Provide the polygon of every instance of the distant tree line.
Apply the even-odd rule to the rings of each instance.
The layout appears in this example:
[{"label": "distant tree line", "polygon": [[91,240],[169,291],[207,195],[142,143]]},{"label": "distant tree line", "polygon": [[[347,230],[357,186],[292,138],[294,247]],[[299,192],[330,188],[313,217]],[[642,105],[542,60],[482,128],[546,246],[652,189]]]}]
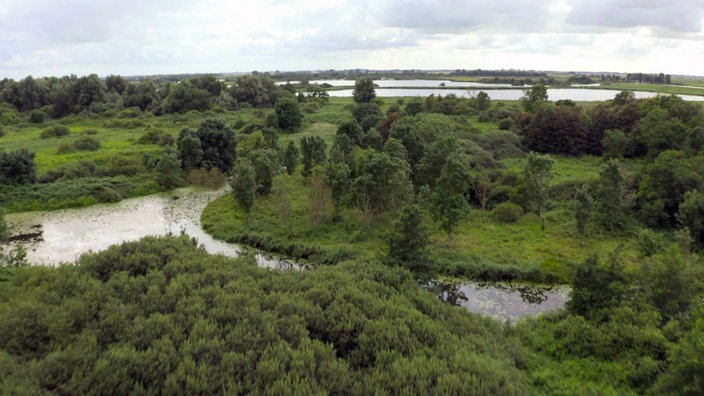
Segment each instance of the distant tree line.
[{"label": "distant tree line", "polygon": [[643,83],[658,84],[672,84],[671,75],[662,73],[656,74],[632,73],[626,74],[626,81],[633,82]]}]

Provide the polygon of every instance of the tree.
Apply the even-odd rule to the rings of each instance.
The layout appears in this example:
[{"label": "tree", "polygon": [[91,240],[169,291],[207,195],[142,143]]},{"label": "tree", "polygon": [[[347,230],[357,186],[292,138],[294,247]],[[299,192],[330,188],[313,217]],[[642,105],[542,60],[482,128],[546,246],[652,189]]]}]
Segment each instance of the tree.
[{"label": "tree", "polygon": [[275,110],[277,125],[280,129],[288,132],[292,132],[298,129],[302,125],[303,116],[301,112],[297,101],[293,99],[281,99],[276,103]]},{"label": "tree", "polygon": [[285,168],[286,172],[290,175],[294,173],[299,160],[299,151],[294,141],[290,140],[283,153],[283,165]]},{"label": "tree", "polygon": [[[379,127],[385,118],[380,107],[372,103],[361,103],[356,105],[352,111],[354,119],[358,122],[364,132],[366,132],[373,128]],[[361,138],[355,142],[361,146]]]},{"label": "tree", "polygon": [[540,108],[543,104],[547,102],[548,98],[547,88],[541,84],[537,84],[529,88],[524,89],[523,92],[524,94],[519,100],[524,109],[529,112],[533,112]]},{"label": "tree", "polygon": [[460,154],[456,153],[449,156],[442,168],[436,186],[433,196],[432,203],[433,213],[435,218],[440,224],[442,229],[452,238],[454,229],[458,222],[468,214],[470,208],[465,195],[471,183],[471,179],[469,171],[468,159]]},{"label": "tree", "polygon": [[614,253],[609,258],[608,263],[603,263],[598,256],[592,256],[578,267],[571,283],[570,299],[567,303],[567,309],[573,314],[594,318],[608,314],[609,310],[620,303],[626,292],[629,283],[623,265],[618,255]]},{"label": "tree", "polygon": [[238,157],[232,170],[232,175],[229,181],[233,195],[236,201],[245,212],[248,218],[255,199],[255,193],[257,188],[256,175],[254,167],[248,159]]},{"label": "tree", "polygon": [[355,206],[367,215],[377,214],[389,209],[394,209],[406,202],[412,191],[408,177],[408,168],[405,162],[391,157],[388,153],[368,150],[365,156],[361,158],[357,176],[353,181],[352,188],[353,201]]},{"label": "tree", "polygon": [[121,95],[125,92],[129,83],[128,83],[126,79],[118,75],[110,75],[105,78],[106,92],[114,92]]},{"label": "tree", "polygon": [[691,301],[695,284],[695,278],[687,262],[677,247],[672,246],[663,254],[656,254],[648,261],[644,267],[643,287],[656,308],[668,319],[686,311]]},{"label": "tree", "polygon": [[181,162],[178,157],[177,153],[173,148],[167,147],[165,151],[162,155],[155,168],[157,175],[156,179],[157,183],[169,189],[172,189],[181,185],[182,185],[183,181],[181,177]]},{"label": "tree", "polygon": [[578,233],[584,238],[587,234],[587,227],[592,214],[593,203],[593,199],[586,189],[586,186],[582,186],[582,188],[577,191],[575,198],[576,198],[575,211],[576,225]]},{"label": "tree", "polygon": [[414,272],[424,273],[430,271],[430,259],[427,250],[429,243],[429,233],[423,222],[423,217],[421,209],[416,205],[409,205],[402,208],[395,223],[388,242],[388,258],[390,262],[395,265],[401,265],[409,269]]},{"label": "tree", "polygon": [[484,111],[490,108],[491,106],[491,99],[487,93],[483,91],[480,91],[474,99],[475,106],[478,111]]},{"label": "tree", "polygon": [[376,97],[373,79],[369,77],[359,77],[355,82],[353,93],[353,98],[356,103],[368,103]]},{"label": "tree", "polygon": [[279,162],[278,154],[276,151],[269,149],[258,149],[250,153],[250,159],[255,170],[255,176],[257,184],[256,192],[261,195],[268,195],[271,191],[273,179],[279,172]]},{"label": "tree", "polygon": [[643,171],[643,179],[639,188],[638,197],[641,208],[641,216],[643,221],[653,226],[670,227],[677,225],[677,213],[687,191],[701,189],[704,177],[701,171],[704,167],[704,155],[688,158],[680,151],[668,150],[660,154],[652,163],[647,165]]},{"label": "tree", "polygon": [[196,132],[188,128],[183,128],[179,134],[177,141],[177,150],[183,169],[188,170],[196,169],[201,166],[203,155],[200,139],[197,137]]},{"label": "tree", "polygon": [[343,196],[349,191],[351,183],[350,178],[350,169],[347,164],[344,163],[328,162],[326,168],[326,184],[330,187],[334,206],[334,216],[337,217],[342,203]]},{"label": "tree", "polygon": [[37,182],[37,172],[36,165],[34,161],[35,154],[25,149],[13,150],[15,151],[0,152],[0,184],[28,184]]},{"label": "tree", "polygon": [[528,183],[529,195],[529,200],[534,203],[541,222],[541,229],[545,230],[545,225],[543,216],[543,212],[548,201],[549,186],[550,182],[554,176],[553,169],[555,161],[548,156],[540,155],[534,152],[530,152],[527,157],[527,162],[524,171],[524,175]]},{"label": "tree", "polygon": [[624,216],[624,196],[625,192],[624,183],[624,179],[617,162],[611,159],[600,173],[600,177],[596,192],[596,209],[597,219],[602,226],[610,231],[620,228],[623,224]]},{"label": "tree", "polygon": [[689,231],[693,241],[699,248],[704,247],[704,193],[695,190],[687,192],[684,196],[684,200],[679,208],[678,220],[682,226],[687,228]]},{"label": "tree", "polygon": [[621,159],[624,157],[629,145],[629,139],[621,130],[615,129],[610,129],[605,131],[601,142],[603,149],[603,157],[609,159]]},{"label": "tree", "polygon": [[240,103],[248,103],[254,107],[262,107],[270,105],[273,101],[273,93],[276,87],[273,81],[269,78],[252,74],[253,75],[245,75],[237,77],[235,83],[230,90],[230,94]]},{"label": "tree", "polygon": [[220,119],[215,119],[211,118],[203,121],[196,134],[200,140],[203,153],[202,163],[208,170],[214,167],[225,173],[229,173],[232,168],[234,162],[237,154],[236,150],[238,142],[235,132]]},{"label": "tree", "polygon": [[187,81],[183,81],[180,83],[170,85],[169,93],[163,101],[162,108],[165,113],[185,113],[192,110],[203,111],[210,109],[211,105],[211,97],[209,92],[205,90],[197,88]]},{"label": "tree", "polygon": [[346,135],[354,145],[362,146],[364,133],[360,124],[357,120],[343,122],[338,128],[336,134],[339,135]]},{"label": "tree", "polygon": [[307,177],[311,175],[313,167],[324,162],[326,158],[326,143],[321,137],[317,136],[301,137],[301,148],[303,159],[303,166],[302,175]]}]

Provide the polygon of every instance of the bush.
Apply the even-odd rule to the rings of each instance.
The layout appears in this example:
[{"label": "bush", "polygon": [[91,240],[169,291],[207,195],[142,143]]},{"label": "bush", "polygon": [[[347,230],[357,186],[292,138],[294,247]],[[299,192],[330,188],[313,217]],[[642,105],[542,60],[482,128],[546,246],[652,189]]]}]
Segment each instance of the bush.
[{"label": "bush", "polygon": [[72,144],[76,150],[87,151],[96,151],[101,148],[101,143],[96,139],[88,136],[84,136],[79,139]]},{"label": "bush", "polygon": [[99,133],[96,130],[92,129],[87,129],[81,132],[82,135],[95,135]]},{"label": "bush", "polygon": [[204,168],[191,171],[188,176],[188,183],[194,185],[201,187],[215,189],[223,186],[227,180],[227,175],[216,168],[211,168],[209,171]]},{"label": "bush", "polygon": [[503,223],[514,223],[518,221],[522,217],[523,213],[523,209],[519,205],[509,202],[502,202],[495,207],[492,211],[492,217],[497,221]]},{"label": "bush", "polygon": [[118,118],[136,118],[140,117],[144,114],[143,113],[139,107],[131,107],[122,111],[118,114]]},{"label": "bush", "polygon": [[174,144],[175,138],[170,134],[161,130],[157,130],[151,129],[143,133],[143,135],[139,138],[138,143],[143,144],[156,144],[164,146],[169,146]]},{"label": "bush", "polygon": [[70,153],[76,150],[73,144],[69,142],[62,142],[57,151],[58,154],[63,154]]},{"label": "bush", "polygon": [[45,113],[39,110],[35,110],[30,113],[29,120],[32,123],[38,124],[43,123],[45,119]]},{"label": "bush", "polygon": [[122,155],[118,155],[113,158],[110,168],[109,173],[112,175],[118,175],[133,176],[140,173],[145,171],[145,167],[140,160],[133,157]]},{"label": "bush", "polygon": [[55,125],[48,128],[41,132],[40,138],[46,139],[44,138],[59,137],[66,136],[70,134],[70,130],[66,126],[60,125]]},{"label": "bush", "polygon": [[510,130],[514,125],[515,124],[512,118],[504,118],[498,122],[498,128],[501,130]]},{"label": "bush", "polygon": [[0,137],[4,136],[5,134],[4,130],[4,126],[0,125]]}]

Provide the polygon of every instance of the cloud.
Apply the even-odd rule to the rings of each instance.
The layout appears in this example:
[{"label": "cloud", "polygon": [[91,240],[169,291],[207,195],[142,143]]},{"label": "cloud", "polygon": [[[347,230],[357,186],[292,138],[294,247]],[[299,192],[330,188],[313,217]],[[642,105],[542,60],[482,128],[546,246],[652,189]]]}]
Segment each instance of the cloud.
[{"label": "cloud", "polygon": [[578,0],[567,17],[567,22],[577,25],[601,27],[606,28],[624,28],[651,27],[656,31],[660,29],[666,31],[684,33],[698,33],[702,31],[702,20],[704,16],[704,0],[683,0],[675,2],[660,0]]}]

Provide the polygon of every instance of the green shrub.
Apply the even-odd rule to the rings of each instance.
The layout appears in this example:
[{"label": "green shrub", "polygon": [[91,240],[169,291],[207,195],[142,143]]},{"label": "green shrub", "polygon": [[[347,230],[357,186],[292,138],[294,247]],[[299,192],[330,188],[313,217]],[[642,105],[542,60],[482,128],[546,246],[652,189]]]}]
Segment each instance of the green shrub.
[{"label": "green shrub", "polygon": [[132,157],[124,155],[118,155],[113,158],[111,164],[109,171],[110,175],[118,175],[133,176],[140,173],[144,172],[145,168],[143,164],[139,159]]},{"label": "green shrub", "polygon": [[48,128],[41,132],[40,138],[46,139],[44,138],[59,137],[66,136],[70,134],[69,128],[63,125],[55,125]]},{"label": "green shrub", "polygon": [[58,154],[63,154],[70,153],[76,150],[73,144],[69,142],[64,142],[62,143],[61,143],[57,151]]},{"label": "green shrub", "polygon": [[73,145],[76,150],[87,151],[96,151],[101,148],[101,144],[97,139],[87,136],[83,136],[73,143]]},{"label": "green shrub", "polygon": [[164,146],[169,146],[174,144],[175,138],[170,134],[161,130],[150,129],[144,132],[137,142],[141,144],[156,144]]},{"label": "green shrub", "polygon": [[97,135],[98,133],[99,132],[93,129],[87,129],[81,132],[82,135]]},{"label": "green shrub", "polygon": [[45,113],[39,110],[35,110],[30,113],[29,120],[31,123],[40,124],[44,122],[45,118]]},{"label": "green shrub", "polygon": [[0,137],[4,136],[5,134],[4,130],[4,126],[0,125]]},{"label": "green shrub", "polygon": [[203,168],[193,170],[189,173],[188,178],[189,185],[190,184],[206,188],[216,189],[223,186],[227,180],[227,175],[216,168],[211,168],[209,172]]},{"label": "green shrub", "polygon": [[512,118],[504,118],[498,122],[498,128],[501,130],[510,130],[514,125],[515,124]]},{"label": "green shrub", "polygon": [[522,217],[523,213],[523,209],[519,205],[509,202],[502,202],[495,207],[492,211],[492,217],[497,221],[503,223],[514,223],[518,221]]},{"label": "green shrub", "polygon": [[118,118],[137,118],[142,117],[143,113],[139,107],[130,107],[118,113]]}]

